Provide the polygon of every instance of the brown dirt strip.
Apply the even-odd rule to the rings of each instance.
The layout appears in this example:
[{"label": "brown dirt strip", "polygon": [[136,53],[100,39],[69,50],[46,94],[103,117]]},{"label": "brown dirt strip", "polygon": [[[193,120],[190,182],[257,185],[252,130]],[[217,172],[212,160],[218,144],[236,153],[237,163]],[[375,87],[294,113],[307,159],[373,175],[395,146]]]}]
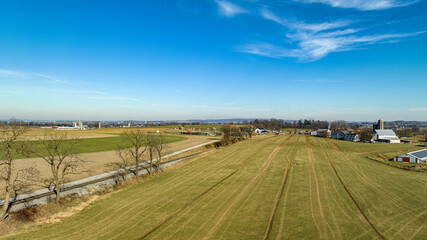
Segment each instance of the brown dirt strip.
[{"label": "brown dirt strip", "polygon": [[[284,192],[285,187],[288,179],[289,172],[292,167],[292,163],[296,149],[296,142],[293,147],[293,148],[289,164],[289,166],[286,172],[283,183],[280,190],[277,200],[270,219],[269,222],[268,228],[265,234],[264,239],[264,240],[269,239],[272,229],[276,214],[277,214],[277,210]],[[300,136],[298,136],[298,138],[297,143],[298,141]]]},{"label": "brown dirt strip", "polygon": [[334,171],[338,179],[345,190],[357,208],[362,215],[368,223],[378,236],[380,239],[385,240],[385,238],[379,231],[375,226],[370,220],[361,208],[351,193],[345,185],[337,171],[329,155],[324,147],[321,143],[319,143],[324,152],[328,159],[330,164]]},{"label": "brown dirt strip", "polygon": [[338,152],[341,152],[341,149],[335,144],[327,139],[326,140],[331,147],[333,149]]},{"label": "brown dirt strip", "polygon": [[[184,210],[213,189],[234,175],[241,169],[244,167],[247,162],[253,158],[256,154],[257,153],[263,149],[261,148],[251,156],[253,157],[248,158],[235,170],[225,177],[209,188],[200,194],[190,201],[188,202],[183,206],[161,222],[145,234],[140,238],[138,239],[144,239],[146,238],[159,228],[166,223],[171,219]],[[266,140],[264,139],[259,142]]]}]

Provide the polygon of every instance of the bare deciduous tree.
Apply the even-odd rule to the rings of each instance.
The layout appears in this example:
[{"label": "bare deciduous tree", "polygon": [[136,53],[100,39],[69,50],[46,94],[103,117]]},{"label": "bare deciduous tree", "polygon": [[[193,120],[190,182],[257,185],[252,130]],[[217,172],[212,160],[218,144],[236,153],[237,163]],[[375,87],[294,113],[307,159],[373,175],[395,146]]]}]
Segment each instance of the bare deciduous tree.
[{"label": "bare deciduous tree", "polygon": [[7,218],[10,205],[10,198],[17,195],[18,192],[26,188],[26,180],[32,177],[36,171],[33,167],[21,170],[16,170],[14,166],[14,162],[16,159],[16,155],[21,154],[26,150],[26,146],[23,141],[18,141],[18,138],[24,134],[27,130],[27,128],[21,125],[14,119],[12,119],[9,125],[3,124],[0,125],[0,151],[1,155],[0,160],[0,180],[5,183],[4,194],[4,204],[0,214],[1,219]]},{"label": "bare deciduous tree", "polygon": [[121,161],[123,166],[129,166],[132,162],[135,166],[135,174],[137,178],[139,175],[139,164],[141,163],[143,154],[147,151],[147,135],[140,129],[129,129],[124,132],[124,141],[130,144],[132,146],[129,148],[125,148],[122,146],[118,146],[117,153]]},{"label": "bare deciduous tree", "polygon": [[158,159],[157,160],[156,167],[157,165],[157,170],[160,170],[160,166],[163,155],[167,148],[166,137],[165,135],[156,135],[156,141],[155,150],[157,154]]},{"label": "bare deciduous tree", "polygon": [[54,189],[56,196],[56,202],[59,203],[61,193],[61,189],[68,175],[80,174],[84,172],[88,172],[90,171],[83,166],[86,162],[77,152],[79,140],[80,139],[74,138],[69,139],[67,133],[61,133],[45,132],[44,136],[38,140],[42,148],[38,150],[34,147],[30,148],[30,152],[43,159],[48,165],[50,167],[51,177],[42,180],[46,187]]},{"label": "bare deciduous tree", "polygon": [[371,141],[373,137],[373,133],[372,130],[368,129],[362,129],[358,131],[359,137],[362,142],[367,142]]}]

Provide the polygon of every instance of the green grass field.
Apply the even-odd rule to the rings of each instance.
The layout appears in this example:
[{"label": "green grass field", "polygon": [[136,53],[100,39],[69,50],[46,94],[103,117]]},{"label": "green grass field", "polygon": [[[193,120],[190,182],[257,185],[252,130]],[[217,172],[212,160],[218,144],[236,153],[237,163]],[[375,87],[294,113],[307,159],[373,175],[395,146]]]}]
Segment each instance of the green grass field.
[{"label": "green grass field", "polygon": [[393,151],[414,146],[397,144],[375,144],[353,143],[306,136],[282,136],[257,138],[235,144],[190,162],[181,167],[145,182],[122,189],[102,197],[77,214],[58,223],[44,225],[24,230],[7,238],[15,239],[287,239],[424,239],[427,234],[427,174],[402,170],[365,158],[370,152]]},{"label": "green grass field", "polygon": [[[109,137],[97,138],[79,139],[76,149],[76,153],[85,153],[98,152],[114,150],[119,146],[122,148],[127,148],[132,146],[120,136],[119,136],[117,137]],[[185,137],[177,136],[166,136],[166,143],[170,143],[179,141],[187,139]],[[33,148],[40,153],[44,152],[43,146],[37,141],[31,141]],[[17,158],[37,157],[33,154],[28,156],[18,155]],[[70,141],[69,139],[64,141]],[[4,144],[1,141],[0,144]],[[4,156],[1,153],[0,156]]]}]

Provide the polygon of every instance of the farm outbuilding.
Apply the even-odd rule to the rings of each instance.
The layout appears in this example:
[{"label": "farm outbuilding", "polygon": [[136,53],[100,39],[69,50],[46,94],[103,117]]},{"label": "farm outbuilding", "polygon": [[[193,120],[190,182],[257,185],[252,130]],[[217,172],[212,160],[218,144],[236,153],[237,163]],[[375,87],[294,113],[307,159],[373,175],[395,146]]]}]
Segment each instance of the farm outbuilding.
[{"label": "farm outbuilding", "polygon": [[328,129],[318,129],[317,132],[317,136],[320,137],[330,137],[331,135],[331,131]]},{"label": "farm outbuilding", "polygon": [[393,130],[389,129],[384,130],[378,129],[376,129],[375,132],[375,136],[374,140],[377,142],[396,143],[400,143],[400,140]]},{"label": "farm outbuilding", "polygon": [[404,154],[399,156],[397,156],[393,159],[396,161],[402,162],[421,163],[427,162],[427,149],[423,149],[425,150],[421,150]]}]

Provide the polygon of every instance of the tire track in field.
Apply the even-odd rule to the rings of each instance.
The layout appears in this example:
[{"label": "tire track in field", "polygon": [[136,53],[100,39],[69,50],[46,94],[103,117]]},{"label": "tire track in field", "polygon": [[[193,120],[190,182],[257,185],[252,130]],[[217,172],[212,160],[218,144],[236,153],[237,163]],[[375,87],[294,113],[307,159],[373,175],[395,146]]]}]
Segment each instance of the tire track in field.
[{"label": "tire track in field", "polygon": [[334,171],[336,176],[348,195],[351,199],[359,211],[370,226],[378,236],[380,239],[385,240],[385,238],[379,231],[371,221],[360,207],[360,206],[353,196],[344,183],[342,179],[338,173],[329,155],[324,147],[320,142],[319,144],[323,150],[330,164],[330,165]]},{"label": "tire track in field", "polygon": [[[186,210],[181,216],[176,218],[172,221],[168,223],[168,225],[155,233],[151,236],[154,240],[157,236],[161,236],[161,234],[165,232],[169,229],[174,226],[176,227],[176,223],[181,219],[188,213],[192,212],[192,210],[196,208],[200,211],[200,210],[204,209],[215,202],[218,203],[213,205],[217,206],[217,209],[211,215],[211,217],[218,213],[222,209],[224,205],[230,202],[234,195],[235,194],[240,190],[237,186],[233,191],[229,192],[228,197],[224,198],[222,202],[218,202],[218,199],[214,198],[213,198],[209,201],[207,201],[200,207],[196,204],[193,205]],[[179,228],[175,230],[175,233],[180,232],[178,231],[184,228],[184,227],[196,217],[199,215],[195,214],[192,216],[184,222],[180,223],[180,227],[177,227]],[[218,193],[216,194],[219,195],[223,194],[227,191],[229,191],[229,189],[225,188]],[[238,179],[239,178],[234,178],[230,183],[231,185],[235,184]],[[174,234],[170,234],[166,239],[174,239],[175,235]],[[199,227],[202,228],[204,227],[210,218],[205,221],[206,222]],[[191,236],[186,239],[192,239],[193,237]],[[192,235],[199,233],[197,232]]]},{"label": "tire track in field", "polygon": [[[249,160],[253,159],[256,154],[262,150],[264,149],[261,147],[250,157],[245,160],[238,168],[209,188],[188,202],[168,217],[162,221],[153,228],[146,233],[140,238],[138,239],[144,239],[146,238],[166,223],[171,219],[181,212],[187,208],[199,199],[205,195],[213,189],[234,175],[241,169],[242,169]],[[259,142],[266,140],[264,139]]]},{"label": "tire track in field", "polygon": [[[218,212],[222,210],[224,205],[230,202],[228,199],[230,199],[234,198],[234,194],[230,194],[229,198],[226,199],[221,205],[217,207],[217,210],[213,213],[209,219],[207,219],[203,225],[199,227],[199,230],[190,236],[188,239],[193,239],[196,235],[200,233],[200,232],[208,223]],[[245,204],[245,202],[243,202],[235,212],[238,212]],[[228,226],[221,232],[226,233],[229,227],[229,226]],[[236,216],[237,215],[235,215],[229,220],[231,223]],[[283,142],[278,145],[282,147],[285,145],[285,143],[284,145]],[[258,183],[258,185],[254,187],[256,188],[260,185]],[[236,190],[240,191],[239,187],[238,189],[237,187]],[[216,199],[212,199],[213,202]],[[249,196],[248,198],[244,201],[248,200]],[[238,178],[235,179],[238,180]],[[261,183],[260,180],[259,183]],[[218,196],[220,196],[219,193]],[[226,188],[225,190],[227,190]],[[219,238],[221,238],[220,236]]]},{"label": "tire track in field", "polygon": [[[361,179],[362,180],[367,183],[366,186],[376,186],[376,189],[373,189],[378,192],[379,189],[382,189],[381,185],[374,181],[366,175],[365,171],[359,166],[356,165],[353,161],[348,159],[348,156],[344,154],[340,151],[336,151],[343,159],[346,159],[346,162],[350,164],[350,165],[355,171],[355,172]],[[391,202],[398,207],[399,207],[404,211],[408,211],[408,209],[402,204],[400,204],[401,200],[401,198],[390,192],[381,191],[380,193]],[[409,197],[417,201],[411,194],[407,194],[408,196]],[[327,143],[332,143],[327,139],[326,139]],[[331,148],[336,149],[335,148],[331,146]]]},{"label": "tire track in field", "polygon": [[226,216],[230,214],[231,209],[245,197],[250,190],[249,188],[255,184],[260,184],[259,178],[263,176],[264,176],[265,172],[271,164],[272,160],[277,154],[281,148],[287,144],[287,142],[295,135],[292,135],[286,139],[275,148],[270,154],[267,159],[256,174],[254,178],[253,178],[233,201],[223,213],[221,217],[219,219],[204,238],[204,239],[208,239],[216,232],[223,222],[223,220]]},{"label": "tire track in field", "polygon": [[[374,190],[378,192],[378,190],[382,189],[382,186],[377,183],[367,176],[365,172],[361,167],[357,165],[344,154],[340,151],[335,151],[344,159],[346,159],[346,162],[350,164],[353,169],[354,169],[356,174],[365,182],[367,183],[367,186],[377,186]],[[402,210],[399,211],[403,211],[406,212],[410,211],[405,205],[401,204],[401,197],[389,191],[380,191],[380,193],[397,207],[398,207]],[[412,194],[405,192],[406,196],[416,201],[420,199],[416,199]],[[326,141],[330,142],[327,138]],[[379,224],[380,226],[383,224]],[[335,150],[332,146],[331,147]]]},{"label": "tire track in field", "polygon": [[[312,209],[311,215],[314,222],[318,231],[320,237],[324,239],[327,239],[327,235],[326,233],[328,228],[329,228],[324,214],[320,197],[319,183],[314,165],[315,165],[315,159],[312,148],[312,144],[311,144],[309,136],[306,136],[306,147],[307,151],[308,163],[311,169],[312,174],[309,173],[308,178],[309,176],[309,184],[310,190],[309,188],[310,196],[310,201]],[[322,231],[320,228],[315,218],[314,211],[315,209],[313,201],[313,198],[311,197],[312,193],[312,188],[311,175],[313,175],[315,184],[315,194],[317,202],[317,206],[319,210],[320,215],[323,221],[323,223],[321,220],[322,226]]]},{"label": "tire track in field", "polygon": [[[127,214],[123,214],[123,210],[126,209],[126,213],[130,212],[134,208],[128,208],[136,202],[141,201],[141,200],[138,196],[142,195],[146,194],[146,192],[152,190],[157,186],[153,185],[144,191],[137,195],[137,196],[133,196],[134,200],[132,201],[128,201],[124,203],[120,201],[116,202],[116,204],[110,206],[103,211],[98,212],[93,218],[97,217],[110,210],[110,209],[114,209],[114,211],[108,215],[113,216],[119,214],[125,217],[129,217]],[[67,236],[70,237],[76,235],[85,230],[95,227],[95,225],[100,225],[106,227],[103,223],[111,219],[107,217],[100,221],[99,221],[94,225],[86,224],[92,219],[90,218],[85,221],[80,222],[78,226],[85,226],[82,228],[77,228],[79,231]],[[192,179],[188,177],[187,172],[192,172],[195,170],[191,168],[184,172],[184,174],[177,180],[183,179],[183,181],[175,181],[176,184],[168,185],[167,191],[173,189],[186,183],[192,180]],[[219,165],[227,160],[234,155],[235,151],[236,152],[240,150],[238,148],[230,153],[224,158],[220,161],[216,162],[213,166]],[[191,177],[196,177],[210,170],[207,168],[202,171],[198,172],[197,174]],[[143,201],[148,201],[154,198],[156,196],[151,196]],[[114,218],[114,222],[119,220],[118,218]],[[102,230],[98,232],[102,232]]]},{"label": "tire track in field", "polygon": [[[218,200],[215,198],[213,198],[209,201],[202,205],[204,206],[198,207],[197,205],[193,205],[186,210],[181,216],[174,219],[174,221],[169,223],[169,225],[160,231],[155,233],[157,234],[156,235],[152,235],[153,238],[160,235],[168,229],[170,229],[170,227],[174,226],[174,223],[178,222],[181,218],[191,212],[191,210],[197,207],[199,208],[197,209],[203,209],[205,208],[213,202]],[[207,224],[209,220],[221,210],[222,210],[224,205],[228,203],[230,203],[230,201],[234,196],[234,195],[237,191],[241,191],[239,187],[233,186],[236,188],[235,189],[232,193],[228,194],[227,198],[223,199],[222,203],[218,205],[216,211],[210,215],[212,216],[207,220],[205,222],[199,229],[201,229]],[[183,223],[180,223],[181,227],[180,227],[174,232],[178,232],[181,229],[185,227],[187,223],[188,223],[198,215],[193,215]],[[227,188],[225,188],[215,195],[220,196],[221,196],[221,194],[230,190]],[[230,184],[233,185],[238,179],[239,178],[234,178],[233,182]],[[187,238],[190,239],[199,232],[196,232],[190,237]],[[169,239],[174,237],[174,235],[171,235]],[[243,182],[241,185],[245,184]]]},{"label": "tire track in field", "polygon": [[[288,148],[283,152],[282,152],[280,156],[280,160],[277,161],[279,162],[272,162],[271,168],[279,168],[279,166],[275,166],[279,163],[281,168],[282,166],[282,164],[287,162],[283,155],[288,155],[292,150],[292,148]],[[260,180],[258,185],[254,188],[255,190],[247,197],[245,201],[242,202],[242,203],[236,211],[237,212],[246,205],[246,202],[251,200],[250,199],[254,196],[253,195],[257,193],[258,194],[257,190],[259,185],[263,182],[261,181]],[[228,231],[228,230],[231,226],[231,224],[237,216],[237,214],[236,214],[228,221],[229,223],[226,227],[224,231]],[[285,144],[280,144],[281,147],[285,146]],[[222,233],[219,238],[220,238],[224,235]],[[253,213],[253,215],[256,215],[256,213]]]},{"label": "tire track in field", "polygon": [[[163,201],[164,199],[158,200],[158,202],[166,202],[161,206],[157,208],[161,208],[166,205],[181,197],[181,195],[186,195],[186,193],[183,193],[183,194],[175,196],[172,200],[169,196],[164,196],[166,197],[164,198],[169,201]],[[185,179],[188,180],[184,182],[188,182],[196,177],[197,177],[203,174],[204,172],[209,171],[212,169],[212,165],[208,168],[205,167],[207,166],[201,166],[205,168],[204,170],[193,176],[192,175],[192,179]],[[233,154],[243,149],[238,149],[229,154],[229,155],[218,163],[215,163],[214,167],[215,166],[216,166],[223,162],[227,160],[231,157],[236,156]],[[130,229],[139,223],[136,220],[135,223],[129,226],[127,226],[127,229]],[[129,220],[132,220],[141,217],[138,215],[136,215]],[[127,232],[123,230],[120,234],[116,236],[116,237],[120,236],[125,233]],[[194,188],[197,188],[196,184],[195,186],[194,184],[187,192]],[[270,137],[271,138],[268,138],[262,139],[262,141],[274,139]],[[261,146],[254,154],[258,153],[262,148]],[[169,187],[168,190],[172,189],[177,187],[175,186],[172,187]],[[184,178],[188,178],[186,174],[183,175]],[[132,212],[133,208],[128,210],[128,212]],[[124,214],[121,216],[125,217],[128,215]],[[214,175],[218,173],[214,172],[211,174]],[[167,190],[161,190],[161,192],[165,192]],[[207,176],[205,177],[207,178],[211,176],[211,175]],[[145,202],[149,201],[146,198]],[[138,209],[138,206],[134,207]],[[176,180],[173,182],[177,182]],[[155,197],[150,197],[153,198]]]},{"label": "tire track in field", "polygon": [[413,239],[422,229],[426,227],[425,225],[421,224],[420,223],[420,227],[412,234],[410,238],[407,239]]},{"label": "tire track in field", "polygon": [[340,148],[334,143],[332,142],[328,139],[326,139],[326,140],[333,150],[334,150],[338,152],[342,152]]},{"label": "tire track in field", "polygon": [[297,144],[300,137],[299,135],[297,141],[293,146],[293,149],[291,155],[290,162],[289,160],[288,168],[285,174],[284,179],[277,198],[276,203],[273,209],[272,214],[270,218],[267,230],[264,236],[264,240],[265,240],[269,239],[272,229],[279,204],[284,192],[285,188],[288,178],[289,172],[292,167],[292,164],[294,157],[296,149],[296,144]]},{"label": "tire track in field", "polygon": [[[400,227],[394,234],[392,238],[395,238],[396,236],[397,235],[405,229],[406,229],[407,226],[411,224],[415,221],[419,220],[422,216],[427,214],[427,211],[423,211],[423,212],[414,216],[411,216],[410,220],[407,221],[406,220],[404,225],[400,225]],[[391,228],[387,230],[386,233],[390,233],[390,232],[392,229]],[[423,225],[426,226],[427,228],[427,225]]]}]

